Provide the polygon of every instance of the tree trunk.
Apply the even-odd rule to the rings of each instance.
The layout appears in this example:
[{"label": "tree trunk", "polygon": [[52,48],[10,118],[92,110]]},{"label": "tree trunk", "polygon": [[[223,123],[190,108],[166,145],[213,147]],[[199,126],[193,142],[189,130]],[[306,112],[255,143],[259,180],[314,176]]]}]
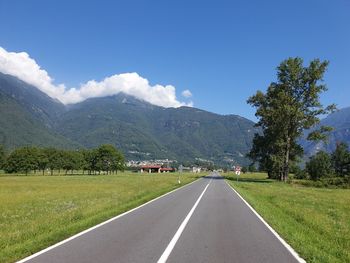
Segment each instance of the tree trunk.
[{"label": "tree trunk", "polygon": [[287,137],[287,141],[285,157],[284,163],[283,176],[283,180],[285,183],[288,179],[289,171],[289,166],[290,150],[290,137]]}]

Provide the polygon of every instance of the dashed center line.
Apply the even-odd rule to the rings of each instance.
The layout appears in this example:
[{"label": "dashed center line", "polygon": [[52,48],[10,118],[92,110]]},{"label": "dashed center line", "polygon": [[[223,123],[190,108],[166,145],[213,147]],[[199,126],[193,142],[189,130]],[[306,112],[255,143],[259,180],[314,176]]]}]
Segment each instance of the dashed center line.
[{"label": "dashed center line", "polygon": [[165,250],[162,255],[157,262],[158,263],[165,263],[176,244],[186,226],[188,222],[196,208],[211,182],[211,179],[209,183],[208,183],[203,191],[190,211],[187,215],[183,222],[181,224],[177,231],[170,242]]}]

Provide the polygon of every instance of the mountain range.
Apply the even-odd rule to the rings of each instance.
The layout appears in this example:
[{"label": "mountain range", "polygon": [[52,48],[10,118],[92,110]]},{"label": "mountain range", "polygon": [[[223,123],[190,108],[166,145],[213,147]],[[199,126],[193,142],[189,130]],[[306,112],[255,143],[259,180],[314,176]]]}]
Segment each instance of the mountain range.
[{"label": "mountain range", "polygon": [[[306,135],[301,141],[306,156],[312,156],[317,152],[321,150],[328,152],[332,152],[335,150],[337,143],[344,142],[350,146],[350,106],[339,110],[327,116],[326,118],[322,119],[320,123],[315,128],[322,126],[331,126],[334,130],[330,132],[326,141],[312,142],[305,140]],[[305,133],[307,136],[308,132]]]},{"label": "mountain range", "polygon": [[119,148],[129,160],[162,159],[175,159],[179,161],[207,161],[219,164],[248,164],[245,154],[250,150],[253,135],[258,131],[254,126],[254,122],[237,115],[221,115],[190,107],[168,108],[156,106],[144,101],[122,93],[112,96],[88,99],[80,103],[66,106],[57,100],[53,99],[35,87],[24,82],[12,76],[0,73],[0,143],[10,150],[16,147],[26,145],[55,146],[61,148],[75,149],[82,147],[90,148],[107,143],[112,144]]},{"label": "mountain range", "polygon": [[[0,73],[0,144],[4,145],[8,150],[25,145],[51,146],[68,149],[89,148],[96,147],[102,144],[112,144],[122,151],[128,160],[173,159],[180,161],[196,161],[212,162],[222,165],[230,165],[237,164],[245,165],[250,162],[245,156],[251,147],[253,135],[258,131],[253,122],[237,115],[221,115],[190,107],[168,108],[153,105],[147,102],[122,93],[112,96],[88,99],[80,103],[69,105],[65,105],[47,95],[35,87],[24,82],[13,76]],[[340,110],[324,118],[320,124],[335,127],[330,134],[327,144],[323,142],[313,143],[301,138],[300,142],[304,149],[306,156],[310,156],[320,150],[333,151],[337,143],[342,141],[350,144],[350,107]]]}]

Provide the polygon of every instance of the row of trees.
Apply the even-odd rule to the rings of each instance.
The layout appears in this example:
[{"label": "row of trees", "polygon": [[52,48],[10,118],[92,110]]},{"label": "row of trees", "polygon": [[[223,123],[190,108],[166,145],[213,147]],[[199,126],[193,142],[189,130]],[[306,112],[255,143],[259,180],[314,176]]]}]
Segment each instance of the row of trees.
[{"label": "row of trees", "polygon": [[310,158],[309,162],[307,162],[305,170],[301,173],[301,177],[309,177],[310,179],[317,180],[323,178],[335,176],[344,178],[350,175],[350,154],[348,146],[346,143],[341,143],[337,145],[337,146],[335,151],[331,154],[321,151],[317,153],[317,154]]},{"label": "row of trees", "polygon": [[0,168],[2,168],[9,173],[17,173],[22,172],[26,174],[32,171],[36,172],[40,170],[43,174],[48,170],[52,176],[55,169],[59,171],[64,170],[66,175],[70,170],[72,174],[74,170],[79,171],[77,170],[87,171],[89,175],[103,172],[110,174],[124,169],[125,163],[123,154],[117,150],[113,145],[102,145],[95,149],[67,150],[62,150],[54,148],[41,148],[29,146],[18,148],[13,151],[6,157],[3,147],[0,147]]},{"label": "row of trees", "polygon": [[[328,65],[328,61],[320,61],[318,58],[310,62],[309,66],[304,67],[302,58],[289,58],[281,63],[277,69],[277,82],[272,82],[268,88],[266,93],[259,91],[253,96],[249,98],[247,102],[257,109],[255,116],[259,119],[257,126],[261,128],[261,133],[254,136],[253,143],[253,147],[248,155],[254,162],[258,162],[261,169],[267,172],[270,178],[277,178],[284,181],[288,179],[290,167],[294,165],[303,154],[303,149],[298,143],[298,139],[302,137],[303,131],[319,123],[319,116],[333,112],[335,109],[335,105],[330,105],[324,108],[319,99],[321,94],[327,90],[326,86],[321,82]],[[325,140],[328,132],[331,131],[331,127],[323,126],[316,130],[310,133],[308,137],[309,140]]]}]

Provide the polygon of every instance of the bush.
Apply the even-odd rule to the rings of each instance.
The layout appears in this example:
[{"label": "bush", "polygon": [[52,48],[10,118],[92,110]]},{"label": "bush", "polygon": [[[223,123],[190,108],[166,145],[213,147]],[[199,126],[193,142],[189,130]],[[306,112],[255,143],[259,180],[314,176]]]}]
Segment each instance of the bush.
[{"label": "bush", "polygon": [[315,156],[311,157],[309,162],[306,163],[306,170],[310,176],[311,180],[317,180],[324,177],[328,177],[333,176],[333,172],[332,165],[331,157],[326,152],[320,151]]},{"label": "bush", "polygon": [[332,178],[322,178],[321,181],[325,187],[345,188],[350,188],[350,181],[345,178],[339,177],[334,177]]},{"label": "bush", "polygon": [[348,178],[336,177],[333,177],[329,178],[322,178],[318,180],[315,181],[311,180],[295,180],[291,183],[302,185],[308,187],[327,188],[350,188],[350,179]]},{"label": "bush", "polygon": [[298,169],[300,170],[295,171],[295,175],[294,178],[297,179],[308,179],[309,176],[306,170]]},{"label": "bush", "polygon": [[332,154],[332,161],[333,167],[337,176],[343,177],[350,174],[350,153],[348,149],[348,145],[346,143],[342,142],[343,143],[338,143],[336,149]]}]

